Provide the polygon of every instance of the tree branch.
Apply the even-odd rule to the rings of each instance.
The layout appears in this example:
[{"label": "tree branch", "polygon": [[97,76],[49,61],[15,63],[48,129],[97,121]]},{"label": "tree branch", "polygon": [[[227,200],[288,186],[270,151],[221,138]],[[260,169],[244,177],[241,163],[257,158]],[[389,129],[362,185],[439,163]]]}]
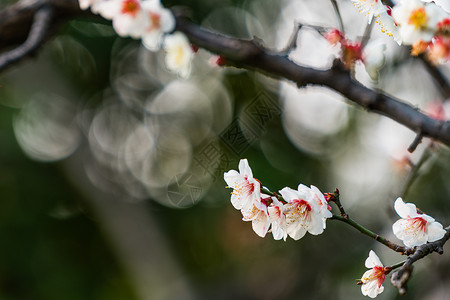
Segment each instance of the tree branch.
[{"label": "tree branch", "polygon": [[[173,10],[177,20],[176,29],[185,33],[193,44],[215,53],[222,55],[229,62],[236,66],[258,71],[273,77],[283,78],[293,81],[300,87],[308,85],[317,85],[326,86],[340,93],[351,101],[368,110],[388,117],[409,128],[415,132],[421,133],[424,137],[429,137],[450,146],[450,122],[440,121],[427,116],[411,105],[398,100],[380,91],[369,89],[353,79],[348,71],[339,64],[335,64],[330,70],[318,70],[298,65],[285,56],[281,56],[266,49],[251,40],[238,39],[211,32],[191,22],[178,10]],[[47,5],[54,8],[55,14],[49,26],[48,37],[55,33],[61,22],[77,16],[92,15],[79,9],[77,0],[30,0],[17,3],[0,12],[0,51],[22,43],[27,39],[35,15],[42,7]]]},{"label": "tree branch", "polygon": [[437,241],[429,243],[416,247],[414,252],[415,253],[408,257],[405,263],[402,267],[392,274],[391,279],[392,285],[398,288],[400,294],[404,295],[407,291],[407,283],[411,275],[413,270],[413,266],[412,264],[418,260],[423,258],[428,255],[434,252],[441,254],[443,254],[443,247],[446,242],[450,239],[450,225],[444,229],[447,231],[443,238]]},{"label": "tree branch", "polygon": [[0,51],[2,51],[2,70],[8,66],[19,61],[28,56],[37,49],[47,40],[51,37],[57,34],[61,24],[77,16],[92,15],[91,13],[80,10],[77,0],[29,0],[27,1],[20,1],[0,11]]},{"label": "tree branch", "polygon": [[402,246],[395,243],[371,231],[358,223],[354,221],[347,215],[345,217],[341,216],[334,215],[329,219],[334,220],[338,220],[347,224],[353,227],[363,234],[364,234],[372,238],[391,249],[396,252],[398,252],[404,255],[409,255],[413,253],[415,254],[414,249]]},{"label": "tree branch", "polygon": [[351,101],[368,110],[388,117],[416,132],[420,132],[425,137],[430,137],[445,144],[450,147],[450,122],[436,120],[426,115],[411,105],[396,99],[380,91],[371,90],[351,78],[351,74],[339,64],[335,64],[330,70],[318,70],[297,65],[287,57],[273,53],[250,40],[238,39],[211,32],[193,23],[174,11],[177,19],[176,29],[185,33],[193,44],[223,56],[234,66],[253,69],[273,77],[285,78],[294,82],[300,87],[311,84],[326,86],[342,94]]},{"label": "tree branch", "polygon": [[18,47],[4,53],[0,55],[0,71],[4,69],[15,62],[20,60],[24,57],[31,55],[35,51],[37,50],[42,43],[47,33],[48,28],[51,22],[53,13],[53,8],[49,6],[43,6],[38,10],[34,16],[32,26],[30,31],[28,37],[24,43]]}]

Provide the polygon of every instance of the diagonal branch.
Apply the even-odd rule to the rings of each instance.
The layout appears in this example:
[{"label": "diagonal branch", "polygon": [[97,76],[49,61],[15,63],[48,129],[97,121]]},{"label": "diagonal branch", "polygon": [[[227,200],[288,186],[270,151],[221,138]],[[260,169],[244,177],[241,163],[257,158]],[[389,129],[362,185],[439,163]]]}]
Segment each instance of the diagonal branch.
[{"label": "diagonal branch", "polygon": [[40,47],[47,33],[48,28],[52,20],[53,10],[52,6],[43,6],[35,13],[32,26],[28,36],[24,43],[17,47],[0,55],[0,71],[6,68],[10,65],[20,60],[25,57],[30,55]]},{"label": "diagonal branch", "polygon": [[340,63],[335,63],[331,69],[325,70],[318,70],[298,65],[286,57],[273,53],[250,40],[239,39],[230,37],[209,31],[193,23],[175,11],[177,22],[176,29],[185,33],[193,44],[223,56],[233,65],[258,71],[273,77],[285,78],[294,82],[300,87],[311,84],[326,86],[342,94],[351,101],[368,110],[388,117],[392,119],[425,137],[430,137],[450,146],[450,122],[437,120],[426,115],[411,105],[394,98],[380,91],[371,90],[353,79],[347,70],[341,67]]}]

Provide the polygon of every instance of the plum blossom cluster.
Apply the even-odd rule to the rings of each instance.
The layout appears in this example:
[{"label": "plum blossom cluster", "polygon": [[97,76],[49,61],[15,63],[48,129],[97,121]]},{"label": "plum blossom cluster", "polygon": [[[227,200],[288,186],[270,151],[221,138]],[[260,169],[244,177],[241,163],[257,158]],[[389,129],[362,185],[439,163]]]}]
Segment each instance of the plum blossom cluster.
[{"label": "plum blossom cluster", "polygon": [[231,199],[232,205],[242,213],[244,221],[251,221],[253,229],[259,236],[264,237],[270,229],[275,240],[286,239],[288,235],[295,240],[299,240],[308,232],[313,235],[317,235],[322,233],[326,227],[326,219],[331,217],[331,209],[324,195],[314,186],[308,187],[304,185],[300,184],[296,190],[286,187],[279,191],[281,196],[275,193],[270,194],[270,191],[266,188],[262,187],[260,182],[253,177],[252,171],[246,159],[242,159],[239,164],[239,172],[232,170],[224,174],[224,178],[229,187],[233,189]]},{"label": "plum blossom cluster", "polygon": [[448,0],[402,0],[398,1],[394,8],[385,5],[379,0],[351,0],[360,11],[369,17],[368,22],[370,23],[374,17],[376,21],[381,27],[381,30],[394,38],[399,44],[412,45],[412,55],[418,55],[425,52],[431,61],[436,64],[440,64],[448,62],[450,58],[450,5]]},{"label": "plum blossom cluster", "polygon": [[100,15],[104,18],[112,21],[113,28],[119,36],[126,37],[131,37],[135,39],[141,39],[143,45],[150,51],[158,51],[162,47],[166,53],[165,63],[169,70],[178,74],[185,79],[189,76],[191,68],[191,61],[193,57],[193,50],[186,36],[180,32],[171,33],[175,27],[175,19],[171,11],[163,7],[159,0],[79,0],[80,9],[86,9],[90,8],[92,12]]},{"label": "plum blossom cluster", "polygon": [[[394,209],[401,218],[393,224],[392,228],[395,236],[403,241],[404,245],[408,247],[413,247],[436,241],[444,237],[446,231],[440,223],[436,222],[434,218],[419,211],[413,203],[405,203],[399,196],[394,204]],[[374,251],[371,250],[368,257],[365,262],[365,266],[370,269],[364,273],[361,279],[358,283],[361,287],[362,294],[373,299],[384,290],[383,284],[385,277],[393,268],[384,266]]]},{"label": "plum blossom cluster", "polygon": [[339,47],[340,52],[339,57],[346,69],[352,70],[356,62],[361,62],[363,63],[368,74],[375,81],[378,77],[378,70],[384,65],[385,59],[384,52],[386,48],[386,45],[377,41],[371,42],[363,49],[360,42],[353,42],[346,38],[343,32],[342,32],[337,29],[331,29],[323,35],[329,42],[329,43],[335,47]]},{"label": "plum blossom cluster", "polygon": [[[320,235],[326,227],[326,220],[333,217],[329,202],[335,202],[341,213],[341,217],[333,216],[338,219],[348,220],[348,216],[344,211],[340,203],[338,190],[333,193],[322,193],[316,186],[307,187],[301,183],[296,190],[286,187],[282,189],[278,193],[274,193],[262,185],[260,181],[253,177],[253,173],[246,159],[242,159],[239,163],[239,171],[233,170],[224,173],[224,178],[229,188],[233,189],[231,196],[231,202],[234,207],[241,211],[244,221],[251,221],[253,230],[263,238],[270,230],[275,240],[285,239],[289,236],[295,240],[299,240],[308,232],[313,235]],[[400,217],[392,226],[393,232],[396,237],[403,241],[404,245],[408,247],[414,247],[442,239],[447,232],[440,223],[436,222],[434,218],[418,210],[413,203],[405,203],[399,196],[394,203],[394,209]],[[364,264],[368,269],[358,282],[363,295],[373,298],[384,291],[383,285],[386,275],[396,268],[400,267],[403,263],[391,266],[384,266],[375,252],[371,250]]]}]

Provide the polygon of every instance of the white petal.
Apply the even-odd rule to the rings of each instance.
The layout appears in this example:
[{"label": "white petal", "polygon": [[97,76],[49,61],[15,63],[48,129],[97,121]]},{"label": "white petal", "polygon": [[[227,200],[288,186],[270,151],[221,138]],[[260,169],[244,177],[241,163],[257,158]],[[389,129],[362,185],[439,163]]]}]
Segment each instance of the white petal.
[{"label": "white petal", "polygon": [[268,216],[261,212],[258,216],[257,218],[252,221],[252,227],[255,232],[256,233],[261,237],[265,237],[270,225],[270,220],[269,222]]},{"label": "white petal", "polygon": [[121,5],[120,1],[101,1],[95,5],[95,9],[97,13],[101,15],[104,18],[109,20],[113,19],[113,17],[119,14],[120,14],[120,5]]},{"label": "white petal", "polygon": [[233,187],[233,188],[243,183],[244,181],[244,180],[240,174],[235,170],[231,170],[228,172],[224,173],[224,179],[229,187]]},{"label": "white petal", "polygon": [[438,240],[444,237],[446,230],[444,230],[442,225],[438,222],[434,222],[430,223],[427,229],[428,237],[428,242],[433,242]]},{"label": "white petal", "polygon": [[[293,224],[292,225],[287,227],[287,232],[289,236],[295,240],[299,240],[301,238],[305,235],[307,231],[306,227],[303,226],[292,226]],[[296,224],[298,225],[298,223]]]},{"label": "white petal", "polygon": [[310,222],[308,231],[310,234],[317,235],[323,233],[324,229],[324,223],[321,217],[318,212],[311,211],[311,222]]},{"label": "white petal", "polygon": [[308,199],[311,199],[311,189],[308,187],[302,184],[299,184],[298,187],[297,192],[298,190],[298,195],[299,195],[301,199],[307,200],[309,203]]},{"label": "white petal", "polygon": [[161,30],[164,32],[171,32],[175,27],[175,19],[173,15],[170,10],[166,9],[163,9],[162,13],[161,11]]},{"label": "white petal", "polygon": [[240,174],[244,176],[246,175],[250,178],[254,178],[253,177],[252,171],[248,163],[247,159],[241,159],[239,163],[239,168]]},{"label": "white petal", "polygon": [[[376,266],[383,266],[383,265],[380,260],[378,256],[377,256],[373,250],[370,250],[369,255],[365,262],[365,266],[368,268],[372,268]],[[364,275],[363,276],[364,278]]]},{"label": "white petal", "polygon": [[286,187],[279,191],[280,195],[281,194],[285,201],[289,202],[296,199],[299,199],[299,196],[297,191],[292,189],[288,187]]},{"label": "white petal", "polygon": [[285,223],[283,227],[281,223],[280,225],[280,222],[273,222],[272,225],[272,230],[273,238],[276,240],[284,239],[286,242],[287,233]]},{"label": "white petal", "polygon": [[313,194],[315,194],[321,203],[322,204],[328,205],[326,204],[328,204],[323,194],[316,186],[313,185],[312,184],[310,189]]},{"label": "white petal", "polygon": [[148,31],[142,34],[142,42],[145,47],[149,50],[154,52],[159,50],[162,42],[162,37],[163,35],[161,31],[157,31],[156,30],[152,31]]},{"label": "white petal", "polygon": [[91,4],[91,0],[79,0],[79,5],[82,10],[86,10]]},{"label": "white petal", "polygon": [[[244,208],[244,206],[248,206],[250,201],[248,196],[239,195],[235,194],[232,194],[231,199],[232,206],[239,210]],[[247,210],[246,208],[245,210]]]},{"label": "white petal", "polygon": [[367,282],[363,284],[362,283],[361,290],[363,295],[367,296],[372,295],[369,297],[373,298],[372,296],[374,292],[377,288],[377,282],[376,280],[372,280]]},{"label": "white petal", "polygon": [[[434,0],[435,3],[439,6],[445,11],[448,13],[450,13],[450,1],[448,0]],[[428,0],[427,2],[429,2]]]},{"label": "white petal", "polygon": [[397,198],[394,204],[394,208],[398,215],[402,218],[414,217],[418,215],[417,212],[416,207],[415,205],[411,203],[407,203],[405,204],[402,199],[401,197]]}]

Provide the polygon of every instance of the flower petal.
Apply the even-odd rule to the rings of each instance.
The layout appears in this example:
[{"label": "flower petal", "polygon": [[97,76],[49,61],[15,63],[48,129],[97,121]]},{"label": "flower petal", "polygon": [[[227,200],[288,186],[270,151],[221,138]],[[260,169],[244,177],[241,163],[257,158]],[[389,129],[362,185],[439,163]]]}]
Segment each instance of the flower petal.
[{"label": "flower petal", "polygon": [[279,191],[280,195],[281,194],[285,201],[289,202],[292,200],[298,199],[299,197],[297,191],[292,189],[288,187],[286,187]]},{"label": "flower petal", "polygon": [[445,236],[446,230],[444,230],[442,225],[438,222],[434,222],[430,223],[427,229],[428,237],[428,242],[433,242],[438,240]]},{"label": "flower petal", "polygon": [[251,169],[248,163],[247,159],[241,159],[239,163],[239,171],[241,175],[246,176],[253,178],[252,170]]},{"label": "flower petal", "polygon": [[398,215],[402,218],[414,217],[418,215],[417,212],[416,207],[414,204],[410,203],[404,203],[401,197],[397,198],[394,204],[394,208]]},{"label": "flower petal", "polygon": [[[293,225],[287,227],[287,232],[290,237],[295,240],[299,240],[300,239],[306,234],[307,230],[308,229],[304,226],[292,226],[295,224],[291,224]],[[297,223],[296,225],[298,225]]]},{"label": "flower petal", "polygon": [[[376,266],[383,266],[383,265],[380,260],[378,256],[377,256],[373,250],[370,250],[369,255],[365,262],[365,266],[368,268],[372,268]],[[364,278],[364,275],[363,276]]]}]

